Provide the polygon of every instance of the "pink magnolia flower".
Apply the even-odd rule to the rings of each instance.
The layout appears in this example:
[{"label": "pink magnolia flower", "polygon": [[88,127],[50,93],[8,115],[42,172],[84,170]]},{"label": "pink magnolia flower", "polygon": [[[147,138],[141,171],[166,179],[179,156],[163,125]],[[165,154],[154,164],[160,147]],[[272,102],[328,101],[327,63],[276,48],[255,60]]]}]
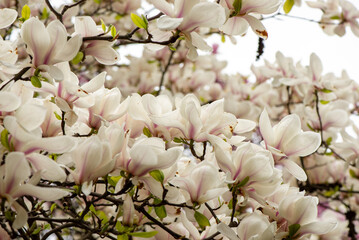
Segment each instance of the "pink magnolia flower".
[{"label": "pink magnolia flower", "polygon": [[284,117],[279,123],[272,127],[267,111],[265,109],[261,115],[259,121],[259,126],[265,147],[272,153],[277,164],[283,165],[291,174],[299,180],[304,181],[308,178],[307,177],[303,169],[300,167],[293,161],[289,159],[291,157],[306,156],[314,152],[321,144],[321,139],[319,133],[307,131],[308,132],[303,132],[301,128],[301,123],[299,117],[294,114]]},{"label": "pink magnolia flower", "polygon": [[[117,51],[112,48],[112,43],[108,41],[98,40],[92,40],[84,42],[84,51],[86,55],[90,55],[94,57],[100,64],[110,65],[114,64],[119,61],[119,55]],[[79,34],[83,37],[99,36],[98,35],[103,33],[103,31],[99,29],[94,21],[91,17],[87,16],[82,16],[80,17],[76,17],[74,26],[75,30],[74,34]]]},{"label": "pink magnolia flower", "polygon": [[259,19],[252,14],[270,14],[276,12],[282,2],[278,0],[241,0],[241,7],[237,13],[233,5],[235,0],[221,0],[220,3],[228,11],[229,17],[225,24],[219,29],[225,33],[231,35],[242,35],[246,33],[249,25],[255,33],[262,38],[267,39],[268,34],[265,28]]},{"label": "pink magnolia flower", "polygon": [[47,27],[37,18],[33,17],[25,21],[21,28],[21,36],[27,47],[27,51],[32,57],[32,66],[48,72],[56,79],[60,80],[64,77],[58,68],[52,65],[57,63],[72,60],[76,55],[81,45],[82,41],[81,37],[78,35],[73,36],[70,40],[67,40],[67,32],[63,24],[57,20],[50,22]]},{"label": "pink magnolia flower", "polygon": [[7,156],[5,160],[5,164],[0,167],[0,198],[6,198],[10,204],[14,207],[17,212],[17,216],[12,226],[16,229],[20,228],[26,224],[28,218],[27,213],[23,207],[15,201],[17,198],[22,196],[27,195],[33,196],[42,200],[49,201],[53,201],[61,198],[69,194],[68,192],[60,189],[54,188],[39,187],[35,186],[36,184],[32,179],[28,180],[31,174],[30,166],[26,160],[24,154],[20,152],[10,152]]},{"label": "pink magnolia flower", "polygon": [[151,0],[151,3],[158,9],[166,15],[160,18],[157,23],[158,28],[162,30],[179,30],[184,36],[186,40],[186,43],[189,48],[188,56],[190,59],[194,59],[198,56],[196,48],[207,51],[211,51],[212,49],[195,30],[200,27],[205,27],[218,28],[225,22],[226,18],[224,9],[218,4],[207,2],[201,2],[198,0],[175,0],[174,6],[163,0]]},{"label": "pink magnolia flower", "polygon": [[172,179],[170,183],[178,187],[188,193],[189,199],[192,203],[202,204],[225,193],[228,189],[224,184],[224,179],[220,174],[215,166],[207,161],[203,161],[190,170],[191,171],[184,176],[178,176]]}]

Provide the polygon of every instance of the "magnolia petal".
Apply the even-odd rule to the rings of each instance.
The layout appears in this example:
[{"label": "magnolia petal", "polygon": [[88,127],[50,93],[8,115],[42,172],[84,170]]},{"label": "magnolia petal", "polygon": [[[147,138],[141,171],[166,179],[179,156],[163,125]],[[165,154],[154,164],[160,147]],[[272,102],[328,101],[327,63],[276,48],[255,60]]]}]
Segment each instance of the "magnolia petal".
[{"label": "magnolia petal", "polygon": [[158,162],[155,167],[159,169],[164,169],[169,167],[173,165],[178,159],[181,155],[183,151],[184,150],[180,147],[173,147],[162,153],[158,155]]},{"label": "magnolia petal", "polygon": [[306,174],[303,169],[294,162],[290,160],[282,160],[281,162],[284,166],[294,177],[300,181],[306,181],[307,179],[307,178]]},{"label": "magnolia petal", "polygon": [[41,126],[41,125],[44,121],[46,117],[46,112],[47,112],[45,108],[41,106],[33,104],[25,104],[18,109],[15,114],[17,121],[23,128],[30,132]]},{"label": "magnolia petal", "polygon": [[6,172],[5,178],[1,180],[4,181],[6,185],[10,185],[15,187],[29,177],[30,173],[31,173],[29,164],[28,163],[25,158],[24,154],[20,152],[11,152],[7,155],[5,165],[5,174]]},{"label": "magnolia petal", "polygon": [[256,18],[250,15],[244,15],[243,18],[245,18],[248,22],[253,31],[254,32],[260,37],[264,39],[266,39],[268,38],[268,34],[264,26],[259,19]]},{"label": "magnolia petal", "polygon": [[164,16],[159,19],[158,19],[157,23],[157,27],[161,30],[165,31],[177,29],[176,28],[182,23],[183,19],[184,18],[173,18],[168,16]]},{"label": "magnolia petal", "polygon": [[106,65],[111,65],[116,63],[119,59],[119,55],[117,51],[110,46],[112,45],[107,42],[103,41],[96,41],[96,44],[93,46],[85,49],[85,53],[94,57],[100,63]]},{"label": "magnolia petal", "polygon": [[87,196],[89,196],[92,190],[93,186],[93,182],[91,181],[88,182],[87,180],[86,182],[82,183],[81,188],[82,192]]},{"label": "magnolia petal", "polygon": [[220,222],[217,226],[217,231],[219,231],[219,232],[230,240],[240,240],[234,231],[235,230],[233,230],[226,224],[222,222]]},{"label": "magnolia petal", "polygon": [[283,152],[288,156],[306,156],[314,152],[318,149],[321,144],[321,138],[319,133],[311,132],[304,132],[299,134],[293,138],[286,144],[283,147]]},{"label": "magnolia petal", "polygon": [[33,196],[42,200],[49,201],[54,201],[62,198],[66,196],[70,195],[70,192],[60,189],[51,187],[51,188],[44,187],[40,187],[29,184],[26,184],[21,187],[21,195],[28,195]]},{"label": "magnolia petal", "polygon": [[78,119],[78,115],[74,112],[76,111],[71,110],[69,111],[67,111],[64,116],[65,123],[70,127],[71,127],[76,123]]},{"label": "magnolia petal", "polygon": [[265,143],[268,145],[272,145],[274,138],[275,137],[273,129],[267,112],[266,109],[264,109],[260,116],[259,122],[259,126],[260,132],[263,138]]},{"label": "magnolia petal", "polygon": [[0,9],[0,29],[9,27],[16,19],[18,14],[16,10],[7,8],[3,8],[5,9]]},{"label": "magnolia petal", "polygon": [[300,230],[299,228],[300,234],[301,236],[307,234],[315,234],[320,235],[328,233],[336,227],[338,223],[335,219],[331,219],[331,221],[315,222],[314,222],[301,226]]},{"label": "magnolia petal", "polygon": [[22,227],[27,223],[28,217],[27,211],[18,203],[15,200],[12,204],[12,205],[16,211],[17,215],[14,222],[13,223],[12,227],[15,229],[18,229]]},{"label": "magnolia petal", "polygon": [[237,119],[237,124],[234,130],[234,133],[239,134],[245,133],[251,131],[256,127],[256,123],[253,121],[245,119]]},{"label": "magnolia petal", "polygon": [[201,237],[196,227],[188,220],[184,211],[185,210],[181,210],[181,212],[180,216],[181,222],[184,226],[189,232],[191,236],[193,236],[194,239],[201,239]]},{"label": "magnolia petal", "polygon": [[101,32],[97,30],[97,27],[95,21],[89,16],[82,16],[80,17],[75,17],[74,29],[76,34],[80,34],[83,37],[91,36],[95,36],[99,34]]},{"label": "magnolia petal", "polygon": [[102,72],[88,82],[81,86],[82,90],[86,91],[88,93],[94,92],[103,86],[104,82],[105,82],[106,72]]},{"label": "magnolia petal", "polygon": [[322,63],[318,56],[314,53],[312,53],[310,57],[310,66],[313,74],[314,80],[318,81],[321,77],[322,71],[323,73],[323,68]]},{"label": "magnolia petal", "polygon": [[41,177],[46,180],[54,181],[58,181],[62,182],[66,180],[66,175],[64,171],[55,161],[44,155],[36,153],[32,153],[32,154],[26,156],[27,160],[31,163],[32,167],[36,169],[37,171],[41,171]]},{"label": "magnolia petal", "polygon": [[228,188],[224,187],[222,188],[216,188],[207,190],[206,193],[199,197],[197,201],[200,203],[203,203],[211,200],[222,195],[223,194],[228,191]]},{"label": "magnolia petal", "polygon": [[21,36],[24,41],[27,45],[27,49],[29,53],[33,55],[34,59],[33,58],[33,63],[37,68],[37,66],[42,64],[41,60],[44,56],[48,50],[48,48],[50,44],[50,37],[48,32],[46,29],[44,24],[37,18],[31,17],[30,19],[26,20],[23,24],[21,28]]},{"label": "magnolia petal", "polygon": [[184,32],[190,32],[199,27],[206,27],[217,28],[221,26],[226,20],[226,16],[224,8],[218,4],[209,2],[200,2],[202,3],[195,4],[184,19],[179,29]]},{"label": "magnolia petal", "polygon": [[231,172],[231,173],[235,171],[235,167],[232,161],[232,157],[231,154],[232,150],[232,146],[219,137],[217,136],[212,135],[208,135],[207,137],[211,144],[213,145],[217,162],[220,168],[225,172]]},{"label": "magnolia petal", "polygon": [[150,4],[151,2],[155,7],[156,8],[165,14],[169,16],[174,16],[174,12],[173,7],[169,3],[164,0],[150,0]]},{"label": "magnolia petal", "polygon": [[191,37],[192,45],[196,47],[198,49],[205,51],[212,51],[212,47],[209,46],[199,34],[195,32],[191,32]]},{"label": "magnolia petal", "polygon": [[60,81],[64,79],[64,75],[62,71],[58,67],[51,65],[42,65],[37,67],[44,72],[48,72],[52,78],[53,77],[56,81]]},{"label": "magnolia petal", "polygon": [[224,25],[220,27],[220,30],[229,35],[242,35],[246,33],[249,26],[249,24],[244,18],[240,17],[231,17],[233,18],[229,18]]},{"label": "magnolia petal", "polygon": [[59,62],[68,61],[72,60],[77,54],[82,44],[82,39],[80,35],[76,35],[73,37],[68,41],[66,43],[63,47],[62,51],[61,51],[55,56],[56,58]]},{"label": "magnolia petal", "polygon": [[28,143],[23,147],[26,148],[26,152],[30,153],[42,149],[40,150],[45,150],[49,152],[50,153],[58,153],[58,154],[67,152],[71,151],[75,146],[76,148],[76,141],[72,138],[68,136],[59,136],[55,137],[52,137],[37,139]]},{"label": "magnolia petal", "polygon": [[20,98],[15,94],[11,92],[0,92],[0,111],[9,112],[15,111],[20,106],[21,102]]}]

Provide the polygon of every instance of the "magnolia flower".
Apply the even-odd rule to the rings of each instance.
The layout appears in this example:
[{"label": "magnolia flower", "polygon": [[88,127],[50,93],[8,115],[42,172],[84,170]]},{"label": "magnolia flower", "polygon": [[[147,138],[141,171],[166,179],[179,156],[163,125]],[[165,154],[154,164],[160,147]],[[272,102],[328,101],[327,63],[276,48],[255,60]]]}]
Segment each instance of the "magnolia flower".
[{"label": "magnolia flower", "polygon": [[252,15],[255,14],[270,14],[276,12],[282,2],[279,0],[241,0],[241,5],[240,9],[236,9],[234,5],[235,0],[221,0],[220,3],[228,11],[229,17],[225,24],[219,28],[225,33],[231,35],[242,35],[246,33],[249,25],[255,33],[262,38],[267,39],[268,34],[265,28],[259,19]]},{"label": "magnolia flower", "polygon": [[52,188],[39,187],[35,186],[32,180],[27,181],[31,175],[31,171],[28,163],[25,158],[25,154],[18,152],[12,152],[7,155],[4,165],[0,166],[0,198],[6,198],[9,202],[15,209],[17,212],[17,216],[13,224],[13,228],[17,229],[20,228],[26,224],[28,218],[27,213],[23,207],[15,201],[19,197],[26,195],[33,196],[42,200],[49,201],[53,201],[61,198],[69,194],[68,192],[63,190],[51,187]]},{"label": "magnolia flower", "polygon": [[207,134],[216,135],[223,135],[229,138],[231,138],[233,132],[238,122],[234,115],[229,113],[224,112],[223,100],[218,100],[207,105],[201,106],[197,97],[192,94],[187,94],[182,100],[177,102],[177,110],[163,114],[159,116],[151,116],[152,121],[156,124],[179,129],[185,139],[191,139],[200,142],[207,140]]},{"label": "magnolia flower", "polygon": [[69,168],[68,169],[72,176],[76,184],[82,185],[83,189],[82,189],[85,194],[89,193],[92,187],[92,181],[109,173],[113,170],[115,165],[115,161],[112,157],[111,149],[109,141],[101,140],[97,135],[93,135],[78,143],[78,146],[72,151],[59,157],[58,161],[65,163],[70,166],[74,163],[76,168],[73,170]]},{"label": "magnolia flower", "polygon": [[266,216],[257,212],[253,212],[242,219],[236,230],[237,234],[233,231],[230,227],[223,223],[219,223],[217,227],[218,231],[231,240],[241,240],[264,239],[262,240],[270,239],[274,239],[276,228],[276,224],[270,224]]},{"label": "magnolia flower", "polygon": [[[99,63],[107,65],[111,65],[116,63],[119,59],[119,55],[117,51],[112,48],[112,43],[108,41],[98,40],[93,40],[84,42],[84,51],[86,55],[90,55],[94,57]],[[79,34],[83,37],[99,36],[98,35],[103,33],[103,31],[99,29],[94,21],[91,17],[87,16],[82,16],[80,17],[76,17],[74,26],[75,30],[74,34]]]},{"label": "magnolia flower", "polygon": [[207,161],[204,161],[197,165],[193,168],[189,170],[192,172],[186,173],[187,175],[183,177],[182,176],[178,176],[171,180],[170,183],[184,190],[189,196],[191,202],[194,203],[201,204],[213,199],[219,196],[228,191],[227,187],[223,185],[224,179],[220,175],[217,168],[215,167]]},{"label": "magnolia flower", "polygon": [[301,236],[308,234],[323,234],[327,233],[336,227],[337,223],[336,220],[324,221],[317,221],[317,215],[318,211],[317,210],[318,198],[310,196],[302,196],[305,194],[303,193],[294,194],[286,196],[281,202],[279,206],[279,212],[280,216],[286,219],[288,227],[294,224],[299,224],[300,227],[297,233]]},{"label": "magnolia flower", "polygon": [[321,139],[319,133],[311,132],[310,131],[304,132],[301,129],[301,123],[299,117],[294,114],[284,117],[279,123],[272,127],[267,111],[265,109],[261,115],[259,121],[259,126],[265,147],[272,153],[277,164],[283,165],[294,177],[301,181],[305,181],[307,177],[303,169],[297,165],[294,161],[288,159],[289,157],[306,156],[314,152],[321,144]]},{"label": "magnolia flower", "polygon": [[[29,130],[25,128],[18,122],[16,117],[12,116],[6,116],[4,120],[4,126],[8,131],[10,133],[8,139],[10,151],[16,151],[25,153],[26,158],[31,164],[34,172],[40,172],[42,178],[53,181],[64,181],[66,177],[64,170],[54,161],[47,156],[39,153],[39,151],[46,151],[49,153],[54,153],[61,154],[70,151],[75,146],[75,142],[71,137],[65,136],[61,136],[42,138],[40,127],[43,121],[37,122],[37,126]],[[38,117],[43,120],[46,113],[42,112],[42,111],[28,105],[24,111],[17,117],[21,119],[19,116],[29,116],[22,120],[31,119],[27,122],[34,123],[30,120]]]},{"label": "magnolia flower", "polygon": [[59,69],[52,65],[60,62],[69,61],[75,57],[81,45],[82,41],[81,37],[78,35],[73,36],[70,40],[67,40],[67,32],[63,24],[57,20],[50,22],[47,27],[37,18],[33,17],[27,20],[26,20],[21,29],[21,36],[27,47],[27,51],[32,57],[32,66],[48,72],[56,79],[60,80],[63,79],[63,75]]},{"label": "magnolia flower", "polygon": [[16,10],[8,8],[2,8],[4,9],[0,9],[0,29],[9,27],[16,19],[18,14]]},{"label": "magnolia flower", "polygon": [[163,0],[151,0],[151,2],[155,7],[166,15],[160,18],[157,23],[158,28],[162,30],[179,30],[183,35],[185,37],[186,43],[189,49],[188,56],[190,59],[194,59],[198,56],[196,48],[207,51],[211,51],[212,49],[195,30],[200,27],[218,28],[225,22],[226,18],[224,9],[218,4],[207,2],[200,2],[200,0],[175,0],[174,6]]},{"label": "magnolia flower", "polygon": [[182,152],[182,147],[175,147],[165,150],[165,144],[163,140],[159,138],[146,138],[137,140],[131,148],[126,155],[117,159],[118,167],[131,174],[134,176],[141,177],[153,170],[164,169],[171,167],[178,159]]}]

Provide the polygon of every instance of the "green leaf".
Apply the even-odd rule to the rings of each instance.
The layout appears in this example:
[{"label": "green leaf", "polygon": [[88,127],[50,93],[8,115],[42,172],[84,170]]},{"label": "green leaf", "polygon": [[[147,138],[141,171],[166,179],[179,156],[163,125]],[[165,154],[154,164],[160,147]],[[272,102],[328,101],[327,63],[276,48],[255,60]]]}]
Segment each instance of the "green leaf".
[{"label": "green leaf", "polygon": [[179,138],[175,137],[173,141],[176,143],[182,143],[183,141]]},{"label": "green leaf", "polygon": [[292,237],[297,233],[301,226],[299,225],[301,224],[293,224],[289,226],[289,236]]},{"label": "green leaf", "polygon": [[206,226],[210,226],[210,222],[209,221],[204,215],[197,211],[196,210],[194,216],[197,222],[202,229],[205,229]]},{"label": "green leaf", "polygon": [[349,173],[352,178],[358,178],[354,170],[353,169],[349,169]]},{"label": "green leaf", "polygon": [[48,19],[49,15],[50,15],[46,7],[45,6],[43,10],[40,18],[43,20]]},{"label": "green leaf", "polygon": [[110,29],[111,35],[114,39],[116,36],[117,31],[116,30],[115,26],[112,25]]},{"label": "green leaf", "polygon": [[333,91],[325,88],[323,89],[322,89],[319,91],[326,93],[330,93]]},{"label": "green leaf", "polygon": [[[161,220],[167,216],[167,212],[166,211],[165,206],[161,205],[163,206],[159,206],[155,207],[155,212],[156,214]],[[161,199],[157,198],[154,199],[154,204],[159,204],[163,201]]]},{"label": "green leaf", "polygon": [[31,80],[31,82],[34,87],[41,88],[42,86],[40,79],[36,76],[32,76],[30,80]]},{"label": "green leaf", "polygon": [[153,136],[152,135],[150,131],[147,127],[144,127],[143,130],[143,134],[149,138]]},{"label": "green leaf", "polygon": [[50,213],[54,213],[53,212],[57,206],[57,204],[55,203],[53,203],[50,208]]},{"label": "green leaf", "polygon": [[330,18],[330,19],[335,20],[340,20],[340,17],[336,15],[331,17]]},{"label": "green leaf", "polygon": [[130,235],[135,237],[148,238],[154,237],[158,232],[156,231],[152,231],[150,232],[137,232],[127,233]]},{"label": "green leaf", "polygon": [[157,181],[161,183],[163,183],[164,179],[164,175],[162,171],[160,170],[152,170],[154,171],[150,171],[149,174]]},{"label": "green leaf", "polygon": [[326,143],[328,146],[331,145],[332,139],[332,137],[329,137],[326,141]]},{"label": "green leaf", "polygon": [[320,103],[324,105],[329,103],[331,101],[321,100],[320,99]]},{"label": "green leaf", "polygon": [[119,235],[117,236],[117,240],[128,240],[129,239],[127,234],[122,234],[124,235]]},{"label": "green leaf", "polygon": [[37,234],[42,230],[41,227],[39,227],[35,229],[32,233],[32,235],[36,235]]},{"label": "green leaf", "polygon": [[144,18],[142,18],[137,15],[133,13],[131,13],[131,18],[134,24],[138,27],[143,29],[147,29],[147,25],[145,21],[142,19]]},{"label": "green leaf", "polygon": [[225,39],[226,41],[225,36],[223,33],[221,36],[221,42],[224,43],[225,43]]},{"label": "green leaf", "polygon": [[169,49],[174,52],[177,50],[171,43],[169,46],[168,44]]},{"label": "green leaf", "polygon": [[30,18],[31,12],[30,7],[28,5],[24,5],[21,12],[21,15],[24,21]]},{"label": "green leaf", "polygon": [[234,0],[233,4],[234,10],[235,11],[234,14],[235,16],[239,14],[242,7],[242,0]]},{"label": "green leaf", "polygon": [[141,15],[142,18],[146,25],[146,28],[145,29],[149,28],[148,27],[148,21],[146,17],[147,16]]},{"label": "green leaf", "polygon": [[91,207],[90,205],[89,209],[92,213],[96,214],[97,212],[93,204],[91,204]]},{"label": "green leaf", "polygon": [[106,26],[103,20],[101,19],[100,18],[102,30],[105,32],[106,32]]},{"label": "green leaf", "polygon": [[4,129],[1,133],[1,143],[6,149],[10,151],[10,146],[9,142],[8,133],[7,129]]},{"label": "green leaf", "polygon": [[121,223],[120,221],[117,221],[115,227],[118,232],[124,232],[126,229]]},{"label": "green leaf", "polygon": [[288,14],[291,10],[294,5],[295,1],[294,3],[294,0],[286,0],[286,1],[283,6],[283,9],[286,14]]},{"label": "green leaf", "polygon": [[247,184],[249,180],[249,176],[248,176],[242,180],[238,185],[239,188],[242,187],[246,184]]},{"label": "green leaf", "polygon": [[76,56],[71,60],[71,63],[75,65],[79,63],[83,60],[84,55],[83,52],[79,51],[81,52],[78,52]]},{"label": "green leaf", "polygon": [[58,120],[62,120],[62,118],[58,113],[54,112],[55,116]]},{"label": "green leaf", "polygon": [[315,129],[308,123],[307,122],[307,126],[310,130],[315,131]]},{"label": "green leaf", "polygon": [[95,3],[100,4],[102,0],[93,0]]}]

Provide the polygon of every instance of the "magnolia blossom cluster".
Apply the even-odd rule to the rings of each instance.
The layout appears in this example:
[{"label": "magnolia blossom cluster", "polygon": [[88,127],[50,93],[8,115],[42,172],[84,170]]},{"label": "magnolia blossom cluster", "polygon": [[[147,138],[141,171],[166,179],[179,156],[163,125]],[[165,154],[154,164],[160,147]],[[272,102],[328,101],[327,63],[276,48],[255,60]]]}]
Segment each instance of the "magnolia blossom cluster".
[{"label": "magnolia blossom cluster", "polygon": [[[0,239],[46,239],[51,236],[87,239],[101,238],[114,239],[228,239],[232,240],[275,239],[357,239],[359,230],[359,126],[355,118],[359,111],[359,86],[344,70],[341,76],[324,72],[320,58],[314,52],[309,58],[311,63],[306,66],[278,52],[274,63],[266,61],[262,66],[252,66],[253,77],[223,74],[226,62],[217,60],[217,46],[208,46],[205,35],[220,34],[229,36],[244,35],[249,27],[260,37],[266,39],[269,35],[261,20],[263,14],[277,14],[283,3],[279,0],[230,0],[212,1],[178,0],[151,0],[146,3],[160,13],[151,17],[140,14],[141,1],[104,1],[80,0],[58,8],[49,1],[30,1],[25,5],[17,1],[0,1],[0,129],[1,135],[0,156]],[[333,31],[340,36],[348,23],[354,33],[358,32],[357,10],[344,0],[340,4],[343,14],[337,12],[338,1],[307,3],[323,10],[323,18],[337,20],[334,16],[340,16],[341,21]],[[118,64],[123,44],[146,44],[141,58],[130,57],[127,65]],[[209,50],[210,54],[198,56],[198,50]]]}]

